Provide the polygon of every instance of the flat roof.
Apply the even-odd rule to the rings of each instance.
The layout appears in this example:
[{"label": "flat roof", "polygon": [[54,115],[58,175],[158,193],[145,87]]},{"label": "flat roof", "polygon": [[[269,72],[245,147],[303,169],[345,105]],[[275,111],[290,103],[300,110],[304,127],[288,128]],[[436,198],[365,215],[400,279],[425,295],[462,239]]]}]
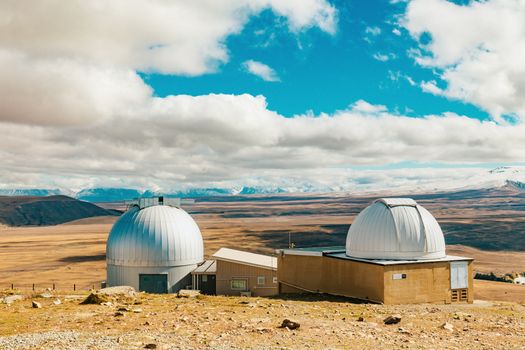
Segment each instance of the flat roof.
[{"label": "flat roof", "polygon": [[348,256],[344,253],[329,253],[324,255],[328,257],[341,259],[362,262],[380,265],[386,266],[389,265],[416,264],[423,263],[442,262],[465,261],[470,261],[474,259],[470,258],[448,255],[442,258],[434,259],[425,259],[403,260],[392,260],[372,259],[368,259],[356,258]]},{"label": "flat roof", "polygon": [[237,263],[263,268],[275,270],[277,269],[277,259],[276,257],[237,250],[228,248],[221,248],[211,256],[217,259],[230,262]]},{"label": "flat roof", "polygon": [[326,246],[322,247],[316,247],[298,248],[280,249],[276,251],[279,253],[283,252],[285,254],[295,255],[318,256],[323,256],[324,254],[346,252],[345,246]]},{"label": "flat roof", "polygon": [[304,248],[282,249],[277,252],[292,255],[317,256],[324,256],[341,259],[381,265],[385,266],[388,265],[415,264],[422,263],[441,262],[464,261],[469,261],[474,260],[471,258],[448,255],[443,258],[433,259],[422,259],[400,260],[371,259],[367,259],[351,257],[346,255],[346,250],[344,246],[328,246],[326,247],[314,247]]},{"label": "flat roof", "polygon": [[206,260],[205,262],[200,265],[193,271],[192,270],[192,274],[216,274],[216,260]]}]

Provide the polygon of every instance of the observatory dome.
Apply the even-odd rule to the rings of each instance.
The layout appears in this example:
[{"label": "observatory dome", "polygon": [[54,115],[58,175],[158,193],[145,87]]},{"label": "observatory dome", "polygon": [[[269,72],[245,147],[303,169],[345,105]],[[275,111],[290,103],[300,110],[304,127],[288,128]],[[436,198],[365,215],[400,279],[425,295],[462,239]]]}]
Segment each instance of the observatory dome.
[{"label": "observatory dome", "polygon": [[203,242],[201,232],[192,217],[183,210],[175,207],[164,205],[155,205],[141,209],[137,206],[133,207],[120,217],[110,232],[107,244],[107,263],[111,265],[123,266],[160,267],[170,267],[197,264],[203,261]]},{"label": "observatory dome", "polygon": [[426,259],[436,259],[445,257],[445,242],[441,228],[433,216],[424,208],[411,199],[407,198],[383,198],[375,201],[361,212],[353,222],[348,232],[346,242],[346,256],[368,259],[407,260]]}]

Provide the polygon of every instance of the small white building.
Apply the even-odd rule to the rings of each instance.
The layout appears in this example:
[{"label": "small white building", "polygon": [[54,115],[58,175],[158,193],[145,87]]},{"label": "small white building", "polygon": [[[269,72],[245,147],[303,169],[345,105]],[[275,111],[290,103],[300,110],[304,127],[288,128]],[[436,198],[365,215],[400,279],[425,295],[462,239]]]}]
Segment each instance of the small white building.
[{"label": "small white building", "polygon": [[132,286],[137,290],[154,293],[175,293],[182,289],[192,285],[191,273],[203,260],[203,240],[199,228],[190,215],[183,210],[176,207],[180,202],[176,200],[164,199],[160,197],[139,200],[132,204],[129,210],[118,219],[110,232],[106,249],[107,273],[107,286],[125,285]]}]

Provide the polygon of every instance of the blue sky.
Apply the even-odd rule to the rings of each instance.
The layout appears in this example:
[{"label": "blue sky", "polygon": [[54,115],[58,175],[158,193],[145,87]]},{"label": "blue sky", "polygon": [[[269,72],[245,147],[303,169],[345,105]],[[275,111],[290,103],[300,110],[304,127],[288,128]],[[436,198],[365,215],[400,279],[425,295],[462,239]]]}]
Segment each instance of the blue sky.
[{"label": "blue sky", "polygon": [[[418,44],[397,22],[407,4],[403,2],[392,4],[387,1],[373,0],[368,1],[331,1],[338,11],[337,34],[331,35],[315,28],[299,34],[291,33],[282,18],[267,10],[251,18],[240,34],[230,36],[225,42],[230,54],[229,62],[220,66],[217,72],[195,77],[154,74],[143,74],[146,81],[154,88],[155,94],[162,97],[177,94],[201,95],[213,93],[264,95],[267,99],[268,108],[289,117],[311,111],[315,114],[345,109],[354,102],[362,99],[374,104],[385,105],[391,111],[415,117],[431,114],[440,114],[449,111],[484,120],[489,119],[489,114],[472,104],[424,92],[419,86],[411,86],[406,76],[417,82],[439,79],[434,70],[418,66],[409,55],[409,50]],[[280,82],[267,82],[246,72],[242,67],[242,63],[250,59],[263,62],[274,69],[280,77]],[[388,61],[379,61],[374,55],[389,56]],[[402,31],[401,35],[393,34],[395,29]],[[376,34],[370,33],[378,28],[380,32]]]},{"label": "blue sky", "polygon": [[436,0],[336,0],[283,0],[191,1],[115,0],[99,3],[75,0],[60,3],[42,0],[37,7],[28,2],[0,2],[0,160],[0,189],[33,187],[79,189],[93,187],[125,187],[157,191],[210,187],[238,188],[245,186],[294,191],[351,191],[356,190],[461,188],[472,182],[497,185],[520,174],[512,170],[489,174],[494,166],[524,166],[525,142],[525,4],[519,0],[460,1]]}]

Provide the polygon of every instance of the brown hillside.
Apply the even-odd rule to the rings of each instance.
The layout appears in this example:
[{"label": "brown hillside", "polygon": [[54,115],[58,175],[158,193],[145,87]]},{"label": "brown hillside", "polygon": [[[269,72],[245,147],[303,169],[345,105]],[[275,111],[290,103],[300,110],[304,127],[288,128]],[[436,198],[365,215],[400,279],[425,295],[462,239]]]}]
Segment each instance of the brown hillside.
[{"label": "brown hillside", "polygon": [[90,217],[101,216],[114,215],[113,211],[107,210],[99,207],[91,203],[77,200],[66,196],[58,195],[59,196],[38,197],[22,196],[18,197],[0,196],[0,223],[11,226],[40,226],[55,225],[71,221]]}]

